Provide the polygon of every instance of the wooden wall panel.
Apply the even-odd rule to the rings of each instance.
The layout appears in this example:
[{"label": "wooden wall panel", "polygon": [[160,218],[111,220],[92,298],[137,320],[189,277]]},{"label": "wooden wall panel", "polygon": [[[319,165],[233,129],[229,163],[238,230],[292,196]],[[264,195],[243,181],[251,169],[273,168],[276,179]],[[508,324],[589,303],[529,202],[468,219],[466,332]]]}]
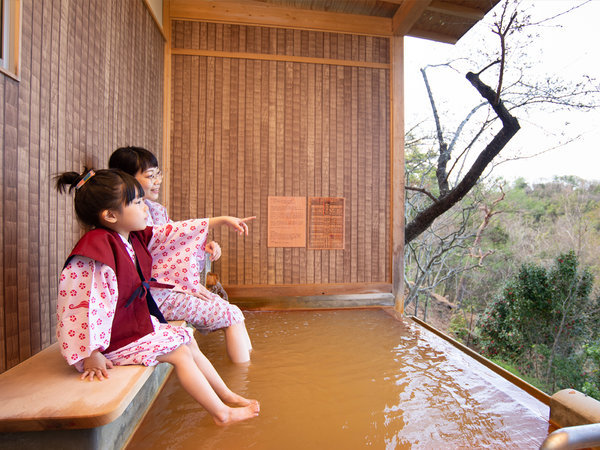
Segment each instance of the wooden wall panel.
[{"label": "wooden wall panel", "polygon": [[[4,233],[5,228],[4,226],[5,208],[4,183],[0,183],[0,200],[2,203],[2,208],[0,208],[0,246],[3,250],[0,256],[0,268],[4,268],[6,264],[6,260],[4,257],[4,251],[6,239]],[[5,318],[5,310],[4,301],[5,297],[4,274],[4,270],[0,270],[0,324],[6,323]],[[6,339],[3,334],[0,344],[0,373],[6,368],[6,347],[5,349]],[[5,137],[5,131],[4,108],[0,108],[0,148],[4,148]],[[0,77],[0,104],[4,105],[4,94],[7,81],[5,77]],[[0,173],[4,174],[4,151],[0,159]]]},{"label": "wooden wall panel", "polygon": [[18,155],[17,146],[18,142],[17,138],[18,98],[18,83],[11,79],[5,78],[4,111],[3,186],[4,190],[3,207],[4,219],[3,236],[4,303],[4,342],[6,353],[5,367],[11,367],[19,362],[18,300],[17,233],[18,226],[17,205],[17,165]]},{"label": "wooden wall panel", "polygon": [[52,176],[66,170],[82,170],[84,163],[103,168],[112,150],[123,145],[141,145],[160,153],[162,145],[163,63],[164,40],[142,0],[22,0],[21,72],[19,81],[0,74],[0,146],[2,153],[0,160],[0,248],[0,373],[55,341],[57,282],[64,260],[81,232],[74,216],[71,196],[57,194],[52,185]]},{"label": "wooden wall panel", "polygon": [[[314,285],[366,283],[380,286],[390,283],[390,129],[389,96],[390,88],[389,43],[387,38],[176,20],[172,22],[172,126],[169,181],[171,215],[174,219],[226,215],[259,217],[250,225],[251,235],[241,238],[227,229],[214,229],[210,237],[221,244],[223,255],[214,266],[224,284],[234,287],[269,285]],[[346,198],[346,237],[344,250],[309,250],[305,248],[267,248],[267,200],[268,196],[332,196]]]},{"label": "wooden wall panel", "polygon": [[[3,253],[0,257],[0,267],[3,268],[7,262],[4,256],[4,245],[5,241],[4,234],[5,199],[4,192],[4,183],[0,183],[0,200],[3,206],[0,209],[0,245],[3,249]],[[5,285],[4,281],[5,277],[4,270],[0,270],[0,324],[5,324]],[[6,351],[5,346],[6,340],[3,332],[0,343],[0,372],[4,370],[6,366]],[[0,148],[4,148],[5,122],[4,108],[0,108]],[[4,105],[5,93],[5,86],[7,79],[4,77],[0,77],[0,104]],[[0,158],[0,173],[4,174],[4,153]]]},{"label": "wooden wall panel", "polygon": [[173,29],[182,31],[177,35],[173,34],[172,47],[193,50],[202,50],[291,56],[346,60],[360,62],[389,63],[389,38],[298,30],[253,26],[176,20],[172,22]]},{"label": "wooden wall panel", "polygon": [[[21,79],[18,95],[18,117],[17,132],[18,136],[17,149],[18,154],[17,161],[17,303],[17,317],[19,352],[18,357],[20,361],[31,356],[31,341],[32,331],[29,327],[30,315],[30,301],[31,309],[35,308],[36,298],[29,299],[29,276],[31,267],[36,263],[34,257],[30,259],[29,234],[30,213],[29,206],[31,200],[30,193],[35,186],[29,182],[29,171],[30,161],[38,158],[37,152],[28,152],[30,141],[30,113],[37,114],[37,105],[29,106],[32,92],[31,81],[31,40],[32,25],[31,20],[24,20],[22,25],[21,54],[21,60],[30,63],[21,65]],[[32,5],[24,1],[22,11],[24,17],[31,19]],[[32,296],[36,296],[35,285],[32,285]]]}]

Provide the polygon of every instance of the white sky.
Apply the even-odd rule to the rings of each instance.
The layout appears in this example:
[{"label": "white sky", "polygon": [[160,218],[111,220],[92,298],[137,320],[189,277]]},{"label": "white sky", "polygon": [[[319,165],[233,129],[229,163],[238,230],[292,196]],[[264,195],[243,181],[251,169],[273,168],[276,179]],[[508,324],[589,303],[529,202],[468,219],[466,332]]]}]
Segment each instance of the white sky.
[{"label": "white sky", "polygon": [[[530,155],[552,148],[562,139],[583,135],[577,140],[533,158],[508,162],[496,168],[494,174],[511,180],[521,176],[530,181],[546,180],[558,175],[574,175],[589,180],[600,180],[600,110],[585,112],[536,112],[524,117],[516,112],[522,128],[503,151]],[[563,78],[578,79],[585,74],[600,80],[600,0],[593,1],[555,21],[562,27],[546,27],[538,32],[544,37],[532,43],[532,48],[540,60],[535,69],[543,77],[547,74],[555,74]],[[413,38],[405,38],[405,91],[406,127],[431,117],[430,108],[419,69],[425,65],[444,62],[468,48],[472,48],[480,43],[483,27],[475,26],[454,46]],[[435,94],[440,99],[443,92],[452,92],[454,96],[446,100],[453,105],[464,104],[465,110],[456,114],[459,119],[482,99],[461,73],[452,78],[446,71],[446,77],[436,80],[432,72],[430,81]],[[549,17],[576,4],[581,4],[582,0],[526,0],[532,7],[527,10],[535,18]],[[472,66],[471,70],[476,71],[480,69]]]}]

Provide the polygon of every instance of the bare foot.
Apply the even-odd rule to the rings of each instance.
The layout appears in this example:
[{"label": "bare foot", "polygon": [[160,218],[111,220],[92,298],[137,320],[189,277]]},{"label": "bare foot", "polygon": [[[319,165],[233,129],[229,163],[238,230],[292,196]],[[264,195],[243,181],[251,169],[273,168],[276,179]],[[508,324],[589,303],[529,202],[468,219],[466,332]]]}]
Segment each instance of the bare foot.
[{"label": "bare foot", "polygon": [[223,402],[230,406],[239,407],[243,407],[248,406],[252,404],[258,404],[258,400],[247,399],[231,391],[229,394],[223,396],[221,399]]},{"label": "bare foot", "polygon": [[233,408],[228,408],[224,413],[213,416],[213,419],[217,425],[221,426],[225,426],[230,425],[234,423],[243,421],[248,419],[253,418],[259,415],[260,407],[258,401],[253,401],[255,402],[245,407]]}]

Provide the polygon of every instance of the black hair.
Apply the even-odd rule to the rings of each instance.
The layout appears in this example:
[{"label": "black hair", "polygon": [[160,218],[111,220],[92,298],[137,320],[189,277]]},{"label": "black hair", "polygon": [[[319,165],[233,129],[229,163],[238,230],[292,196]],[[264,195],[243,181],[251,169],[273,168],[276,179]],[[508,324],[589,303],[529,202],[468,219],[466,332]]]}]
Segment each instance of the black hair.
[{"label": "black hair", "polygon": [[110,209],[120,211],[123,206],[132,202],[135,198],[144,196],[144,190],[138,181],[132,176],[120,170],[112,169],[102,169],[94,171],[86,167],[82,175],[75,172],[65,172],[54,177],[56,190],[63,193],[68,189],[69,193],[75,191],[74,205],[76,214],[80,222],[90,227],[98,227],[100,223],[100,212]]},{"label": "black hair", "polygon": [[143,172],[151,168],[159,167],[157,158],[151,151],[141,147],[130,146],[119,148],[113,152],[109,159],[109,167],[115,169],[119,169],[133,176],[140,172]]}]

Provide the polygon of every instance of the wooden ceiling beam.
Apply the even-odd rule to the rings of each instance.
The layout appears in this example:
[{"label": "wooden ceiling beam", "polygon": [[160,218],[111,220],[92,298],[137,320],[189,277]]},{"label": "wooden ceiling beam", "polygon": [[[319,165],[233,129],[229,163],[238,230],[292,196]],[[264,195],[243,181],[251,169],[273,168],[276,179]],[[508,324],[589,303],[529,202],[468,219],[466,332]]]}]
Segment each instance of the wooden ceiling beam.
[{"label": "wooden ceiling beam", "polygon": [[429,6],[432,0],[405,0],[397,10],[392,19],[392,34],[396,36],[408,35],[411,29]]},{"label": "wooden ceiling beam", "polygon": [[427,9],[429,11],[463,18],[475,21],[478,21],[484,18],[485,12],[478,9],[463,6],[441,0],[433,0]]},{"label": "wooden ceiling beam", "polygon": [[379,36],[391,36],[391,19],[379,17],[353,14],[325,12],[320,11],[280,7],[272,4],[254,1],[210,0],[170,0],[171,19],[197,20],[213,22],[235,23],[289,28],[306,29],[329,32],[335,32]]},{"label": "wooden ceiling beam", "polygon": [[458,37],[453,35],[445,34],[428,30],[412,29],[408,35],[409,36],[414,37],[421,38],[434,41],[443,43],[454,44],[458,41]]}]

